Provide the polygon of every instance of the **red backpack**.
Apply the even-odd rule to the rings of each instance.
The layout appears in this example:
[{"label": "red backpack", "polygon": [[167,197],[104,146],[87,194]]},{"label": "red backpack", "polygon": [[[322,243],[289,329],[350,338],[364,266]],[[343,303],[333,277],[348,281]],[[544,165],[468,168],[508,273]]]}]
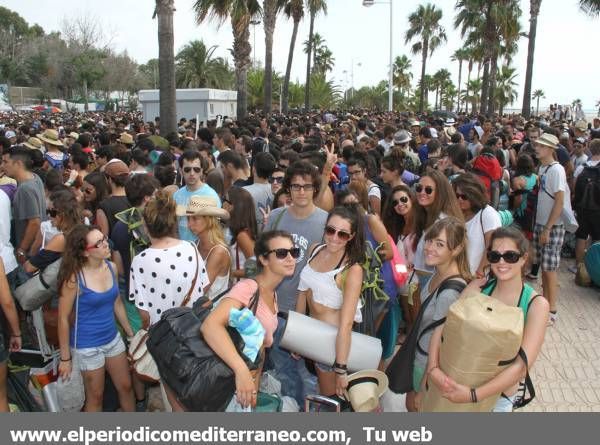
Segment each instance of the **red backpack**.
[{"label": "red backpack", "polygon": [[495,209],[498,209],[500,198],[500,183],[503,174],[503,170],[495,156],[488,153],[482,153],[473,160],[471,172],[479,177],[486,189],[490,205]]}]

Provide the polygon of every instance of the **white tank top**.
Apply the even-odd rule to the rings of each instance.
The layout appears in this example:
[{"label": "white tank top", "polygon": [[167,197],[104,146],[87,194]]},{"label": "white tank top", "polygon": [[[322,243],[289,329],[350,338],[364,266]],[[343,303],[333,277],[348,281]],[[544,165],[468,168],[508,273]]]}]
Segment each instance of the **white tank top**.
[{"label": "white tank top", "polygon": [[[211,300],[229,288],[229,278],[230,276],[229,271],[224,275],[216,276],[209,289],[207,293],[207,297]],[[217,244],[210,249],[206,257],[205,262],[207,264],[211,254],[215,248],[220,247],[226,251],[228,255],[230,255],[229,250],[224,246]]]}]

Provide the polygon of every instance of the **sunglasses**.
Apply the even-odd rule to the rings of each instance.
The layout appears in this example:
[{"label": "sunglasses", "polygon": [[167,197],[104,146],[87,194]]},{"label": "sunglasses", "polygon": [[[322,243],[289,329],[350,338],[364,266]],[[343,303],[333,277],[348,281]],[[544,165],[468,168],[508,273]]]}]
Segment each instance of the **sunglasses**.
[{"label": "sunglasses", "polygon": [[469,200],[468,196],[464,194],[458,193],[456,193],[456,198],[460,200],[466,201]]},{"label": "sunglasses", "polygon": [[424,191],[427,195],[431,195],[434,191],[434,188],[430,187],[432,186],[427,186],[423,187],[421,184],[417,184],[415,187],[415,191],[418,193],[422,193]]},{"label": "sunglasses", "polygon": [[493,264],[498,263],[502,258],[507,263],[514,264],[519,261],[522,255],[516,251],[507,251],[502,254],[497,251],[487,251],[487,257],[488,261]]},{"label": "sunglasses", "polygon": [[329,236],[335,236],[337,233],[337,237],[341,240],[344,241],[348,241],[352,235],[351,233],[345,231],[339,230],[331,226],[326,226],[325,229],[325,234]]},{"label": "sunglasses", "polygon": [[276,258],[282,260],[287,258],[288,254],[294,259],[296,259],[300,256],[301,250],[300,252],[300,248],[294,247],[295,248],[288,249],[282,248],[274,249],[267,251],[263,256],[267,256],[272,253],[275,253]]},{"label": "sunglasses", "polygon": [[103,244],[108,242],[108,238],[107,236],[103,236],[103,238],[98,241],[94,244],[86,246],[85,251],[86,249],[86,251],[95,249],[100,248]]},{"label": "sunglasses", "polygon": [[199,173],[202,171],[201,167],[190,167],[188,166],[183,168],[184,173],[189,173],[193,170],[195,173]]},{"label": "sunglasses", "polygon": [[290,187],[291,190],[297,192],[299,192],[301,190],[308,192],[310,192],[314,190],[314,188],[313,184],[303,184],[305,185],[297,184],[291,184]]},{"label": "sunglasses", "polygon": [[55,218],[58,214],[59,213],[58,210],[54,209],[47,209],[47,215],[53,218]]},{"label": "sunglasses", "polygon": [[408,197],[404,196],[403,196],[396,200],[393,200],[392,203],[392,207],[396,207],[397,205],[401,203],[405,204],[408,203],[409,199]]},{"label": "sunglasses", "polygon": [[284,177],[282,176],[278,177],[270,177],[269,179],[269,183],[274,184],[272,183],[281,184],[283,181]]}]

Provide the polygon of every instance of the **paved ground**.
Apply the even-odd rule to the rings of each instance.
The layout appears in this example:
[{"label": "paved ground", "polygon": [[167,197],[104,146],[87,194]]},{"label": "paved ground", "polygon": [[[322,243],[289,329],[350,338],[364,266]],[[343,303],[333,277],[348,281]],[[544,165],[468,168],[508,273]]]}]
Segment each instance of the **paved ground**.
[{"label": "paved ground", "polygon": [[[574,284],[574,276],[567,268],[573,265],[573,260],[562,260],[560,274],[559,318],[554,326],[548,328],[544,345],[532,372],[532,377],[536,390],[536,399],[522,411],[547,412],[580,412],[587,411],[600,412],[600,289],[579,287]],[[382,402],[385,411],[404,411],[404,397],[388,393],[384,394]],[[151,391],[149,411],[163,409],[159,391]],[[535,286],[541,292],[541,280]]]}]

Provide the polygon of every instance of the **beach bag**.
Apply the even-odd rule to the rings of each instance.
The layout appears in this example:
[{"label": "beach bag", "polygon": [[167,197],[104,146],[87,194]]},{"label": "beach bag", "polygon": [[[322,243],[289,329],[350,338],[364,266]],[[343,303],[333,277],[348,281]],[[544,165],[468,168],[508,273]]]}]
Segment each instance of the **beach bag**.
[{"label": "beach bag", "polygon": [[[175,308],[165,311],[160,320],[150,328],[146,344],[157,365],[161,379],[175,394],[178,400],[187,410],[197,412],[224,412],[235,392],[235,373],[207,344],[201,334],[201,326],[218,300],[230,291],[228,290],[213,298],[212,302],[206,297],[202,297],[195,302],[193,308],[183,307]],[[256,361],[252,362],[243,354],[244,342],[236,328],[228,327],[228,332],[237,352],[251,371],[259,368],[262,358],[262,354],[258,356]],[[259,298],[258,289],[250,301],[249,307],[255,315]]]},{"label": "beach bag", "polygon": [[[149,352],[146,344],[148,337],[148,330],[140,328],[131,340],[128,350],[128,356],[132,369],[140,379],[154,384],[160,380],[160,375],[156,364],[152,356]],[[194,248],[196,259],[196,269],[191,286],[187,294],[179,307],[186,307],[196,286],[199,264],[199,255],[193,243],[191,243]]]},{"label": "beach bag", "polygon": [[596,242],[590,246],[586,252],[584,259],[585,264],[586,268],[591,280],[596,286],[600,286],[600,242]]},{"label": "beach bag", "polygon": [[442,292],[448,289],[452,289],[458,292],[462,292],[466,286],[464,282],[453,279],[457,276],[453,276],[443,281],[436,290],[429,295],[421,304],[412,328],[398,352],[392,359],[386,370],[389,382],[389,389],[394,392],[403,394],[414,390],[413,381],[413,373],[415,357],[418,347],[420,352],[426,355],[428,354],[419,346],[419,342],[424,334],[434,329],[445,322],[446,318],[439,319],[426,326],[419,332],[424,312],[433,299]]},{"label": "beach bag", "polygon": [[31,311],[36,310],[58,293],[57,284],[57,279],[62,261],[62,259],[58,259],[39,272],[17,288],[14,293],[14,295],[19,304],[24,311]]},{"label": "beach bag", "polygon": [[[522,308],[510,306],[483,294],[476,293],[461,298],[451,305],[444,325],[439,356],[439,368],[456,382],[471,388],[475,388],[489,381],[513,362],[519,354],[524,328],[524,314]],[[490,412],[501,395],[500,393],[474,403],[453,403],[443,397],[436,385],[428,381],[421,406],[422,412]]]}]

